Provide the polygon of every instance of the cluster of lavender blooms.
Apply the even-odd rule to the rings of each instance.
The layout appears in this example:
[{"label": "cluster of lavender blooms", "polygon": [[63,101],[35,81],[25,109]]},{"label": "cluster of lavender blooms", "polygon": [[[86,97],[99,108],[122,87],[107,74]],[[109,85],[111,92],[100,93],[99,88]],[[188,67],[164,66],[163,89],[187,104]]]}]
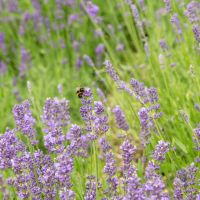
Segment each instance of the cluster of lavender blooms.
[{"label": "cluster of lavender blooms", "polygon": [[172,5],[171,0],[164,0],[165,8],[166,12],[171,12],[172,8]]},{"label": "cluster of lavender blooms", "polygon": [[195,145],[195,149],[198,151],[200,151],[200,124],[198,124],[198,125],[194,130],[193,140]]},{"label": "cluster of lavender blooms", "polygon": [[[32,59],[32,54],[41,56],[45,56],[47,51],[48,53],[52,49],[57,49],[61,50],[66,48],[66,46],[70,41],[70,46],[74,47],[72,50],[75,55],[75,62],[78,68],[84,65],[85,56],[83,55],[88,55],[88,60],[90,59],[91,55],[89,56],[86,52],[82,53],[81,49],[85,44],[85,37],[81,34],[77,36],[76,28],[78,24],[81,28],[84,24],[84,20],[88,20],[88,17],[96,23],[101,23],[102,19],[99,14],[100,10],[99,6],[90,1],[83,1],[81,2],[72,0],[60,1],[55,1],[55,6],[51,8],[51,15],[49,15],[47,11],[48,7],[48,1],[30,0],[30,9],[24,9],[21,4],[12,0],[12,1],[1,2],[2,13],[9,13],[9,16],[2,14],[0,18],[2,25],[8,23],[16,25],[15,29],[11,31],[11,35],[20,39],[14,42],[6,32],[0,32],[0,74],[6,74],[8,66],[15,65],[16,71],[19,71],[14,75],[18,78],[23,78],[25,77],[30,66],[30,62]],[[101,43],[99,38],[105,33],[101,30],[96,29],[91,26],[91,30],[95,34],[92,43],[97,44],[94,46],[93,53],[97,54],[94,62],[97,67],[103,62],[103,57],[105,50],[105,46]],[[27,35],[32,36],[34,32],[34,43],[46,45],[48,47],[41,49],[41,45],[38,45],[38,51],[32,52],[29,46],[26,45]],[[66,41],[65,37],[60,36],[59,41],[55,41],[53,34],[64,31],[70,29],[70,38]],[[19,59],[17,62],[13,62],[11,56],[13,54],[18,55]],[[66,53],[63,59],[63,63],[71,59]],[[24,45],[21,41],[25,41]],[[113,29],[112,25],[109,26]]]},{"label": "cluster of lavender blooms", "polygon": [[174,181],[174,199],[178,200],[180,199],[184,199],[184,195],[186,195],[188,200],[196,199],[198,200],[200,196],[199,197],[199,192],[195,184],[197,180],[197,173],[198,169],[195,165],[194,163],[190,163],[192,164],[186,168],[184,168],[179,171],[178,172],[176,177]]},{"label": "cluster of lavender blooms", "polygon": [[[187,5],[186,9],[184,12],[184,13],[188,18],[192,26],[192,30],[194,34],[194,37],[197,43],[197,48],[200,42],[200,24],[199,26],[200,18],[199,16],[200,12],[200,3],[197,1],[190,1]],[[179,42],[183,40],[183,36],[182,35],[183,32],[181,26],[182,26],[179,20],[179,17],[177,13],[174,13],[171,18],[171,22],[174,27],[174,30],[177,36],[177,41]],[[172,12],[172,4],[171,0],[164,0],[165,5],[165,9],[167,13],[170,12]]]},{"label": "cluster of lavender blooms", "polygon": [[[82,178],[86,178],[84,200],[94,200],[100,197],[105,200],[110,199],[124,200],[155,199],[171,199],[170,194],[168,193],[160,171],[160,166],[165,160],[166,155],[170,149],[170,143],[160,140],[152,153],[152,158],[146,161],[143,177],[138,176],[136,164],[134,159],[137,151],[137,147],[133,145],[131,140],[125,137],[119,148],[121,152],[121,158],[116,157],[112,146],[107,138],[107,133],[109,129],[108,123],[108,119],[105,112],[105,108],[102,102],[93,100],[93,95],[91,89],[85,88],[81,100],[82,105],[79,110],[83,120],[83,125],[70,124],[69,102],[65,99],[49,98],[45,102],[41,119],[44,135],[42,139],[38,137],[38,133],[36,127],[38,123],[32,114],[30,102],[27,100],[21,104],[14,106],[13,113],[16,124],[16,128],[12,130],[6,129],[5,133],[0,135],[0,167],[1,173],[0,180],[1,184],[0,188],[4,199],[10,199],[12,195],[17,195],[21,199],[62,199],[73,200],[79,198],[73,188],[73,182],[71,177],[74,172],[74,159],[79,157],[84,158],[92,156],[89,150],[93,144],[98,145],[102,153],[102,158],[105,162],[101,177],[105,177],[107,184],[103,184],[93,172],[88,176]],[[187,194],[188,199],[194,199],[199,198],[199,193],[196,186],[198,180],[196,176],[197,172],[197,168],[193,162],[188,168],[179,170],[174,181],[174,199],[183,199],[183,195]],[[125,119],[125,115],[118,105],[113,110],[118,128],[128,131],[129,127]],[[151,102],[157,101],[157,97],[153,91]],[[44,142],[44,146],[38,145],[36,138]],[[10,176],[5,176],[5,172],[9,172]],[[198,134],[198,129],[194,131]]]},{"label": "cluster of lavender blooms", "polygon": [[125,131],[128,131],[129,129],[129,127],[126,121],[125,116],[125,115],[119,106],[116,106],[112,111],[115,115],[116,124],[117,124],[119,129],[121,129]]},{"label": "cluster of lavender blooms", "polygon": [[176,13],[174,14],[173,14],[171,18],[171,22],[174,26],[175,31],[176,35],[179,35],[177,36],[182,37],[182,31],[180,23],[178,16],[178,14]]},{"label": "cluster of lavender blooms", "polygon": [[[6,29],[2,28],[0,34],[0,77],[14,69],[12,74],[15,84],[13,84],[14,89],[13,92],[18,102],[22,101],[18,87],[19,80],[27,78],[29,69],[33,66],[36,57],[46,57],[52,51],[56,49],[63,50],[63,57],[61,62],[64,66],[70,60],[75,67],[76,64],[78,69],[82,66],[88,64],[88,61],[93,61],[88,65],[95,66],[100,66],[103,61],[105,49],[105,45],[101,43],[100,38],[104,33],[100,30],[96,29],[91,26],[90,28],[94,35],[92,43],[96,42],[92,51],[96,56],[94,60],[90,59],[89,52],[82,52],[81,49],[85,44],[85,37],[81,34],[77,35],[77,25],[81,27],[84,26],[84,20],[87,21],[89,17],[96,22],[101,23],[101,18],[99,14],[100,8],[91,1],[83,1],[81,2],[72,0],[60,1],[55,1],[54,7],[49,6],[48,1],[30,0],[29,5],[25,10],[22,4],[13,0],[5,1],[0,1],[0,6],[1,12],[0,19],[2,26],[9,24],[11,28],[9,34],[7,34]],[[65,52],[66,45],[72,46],[72,53],[74,53],[73,60]],[[70,33],[69,40],[62,36],[63,30],[67,30],[70,29]],[[35,47],[35,51],[31,50],[30,43],[36,44]],[[59,41],[55,40],[54,34],[58,34],[59,31]],[[47,11],[51,7],[51,12]],[[28,38],[29,42],[26,42]]]},{"label": "cluster of lavender blooms", "polygon": [[192,2],[188,3],[187,8],[185,11],[185,15],[187,16],[189,20],[192,25],[192,31],[193,29],[194,36],[198,44],[200,43],[200,23],[199,25],[200,21],[200,2],[196,1],[190,1]]},{"label": "cluster of lavender blooms", "polygon": [[91,2],[92,1],[88,1],[86,4],[86,10],[90,17],[96,22],[100,22],[101,20],[102,19],[98,17],[99,9],[99,7]]},{"label": "cluster of lavender blooms", "polygon": [[[129,94],[129,95],[133,96],[140,102],[142,106],[139,110],[138,115],[140,119],[141,129],[141,135],[140,133],[142,143],[145,147],[149,142],[150,133],[152,130],[156,132],[158,131],[156,128],[155,124],[155,120],[161,117],[163,113],[159,111],[160,106],[158,102],[158,96],[156,88],[152,87],[148,88],[142,83],[133,78],[131,79],[130,84],[132,87],[131,89],[125,82],[121,80],[119,76],[112,65],[109,60],[105,61],[105,65],[107,72],[115,83],[117,84],[118,88],[118,89],[123,90]],[[118,110],[121,108],[116,108],[112,111],[115,112],[116,121],[119,127],[124,130],[128,130],[128,126],[121,110]]]},{"label": "cluster of lavender blooms", "polygon": [[[145,25],[145,21],[141,18],[140,13],[136,5],[137,4],[133,4],[132,1],[127,1],[128,5],[130,6],[131,12],[135,22],[137,28],[139,32],[140,37],[144,45],[144,50],[145,52],[147,57],[151,56],[150,55],[150,50],[148,44],[148,38],[145,34],[145,30],[144,29]],[[140,6],[143,12],[145,11],[144,1],[140,1]]]}]

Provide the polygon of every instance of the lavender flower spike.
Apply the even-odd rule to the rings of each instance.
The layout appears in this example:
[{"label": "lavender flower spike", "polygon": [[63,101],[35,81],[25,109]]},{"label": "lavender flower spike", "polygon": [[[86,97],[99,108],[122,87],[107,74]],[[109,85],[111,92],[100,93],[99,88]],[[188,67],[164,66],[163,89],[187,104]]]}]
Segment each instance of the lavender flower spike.
[{"label": "lavender flower spike", "polygon": [[178,34],[181,35],[182,33],[182,31],[179,19],[178,18],[178,14],[176,13],[171,17],[171,21],[173,25],[174,24],[176,28]]},{"label": "lavender flower spike", "polygon": [[99,7],[91,2],[90,0],[88,3],[87,1],[86,10],[89,15],[89,16],[94,18],[98,16],[97,15],[99,11]]},{"label": "lavender flower spike", "polygon": [[115,115],[115,120],[118,127],[119,128],[125,131],[128,131],[129,129],[129,127],[126,121],[124,112],[123,112],[119,106],[116,106],[112,111]]},{"label": "lavender flower spike", "polygon": [[174,199],[177,200],[182,200],[183,198],[183,189],[184,185],[182,181],[178,178],[176,177],[173,183],[174,187]]},{"label": "lavender flower spike", "polygon": [[195,38],[198,44],[199,42],[200,44],[200,26],[197,24],[193,25],[193,28],[192,28]]},{"label": "lavender flower spike", "polygon": [[44,143],[45,147],[50,151],[48,152],[54,152],[59,153],[63,152],[64,148],[64,146],[63,142],[65,141],[65,137],[62,133],[62,132],[61,128],[57,127],[59,128],[50,129],[47,135],[44,136]]},{"label": "lavender flower spike", "polygon": [[88,65],[91,67],[94,67],[95,66],[92,60],[88,55],[84,55],[83,58],[87,64]]},{"label": "lavender flower spike", "polygon": [[68,125],[70,121],[69,108],[69,101],[64,98],[60,100],[56,97],[52,99],[50,98],[49,97],[46,101],[43,110],[42,121],[46,127],[45,132],[48,132],[49,129],[53,129],[56,127],[64,127]]},{"label": "lavender flower spike", "polygon": [[135,21],[138,27],[139,24],[140,26],[140,19],[139,12],[135,4],[132,4],[130,5],[133,16]]},{"label": "lavender flower spike", "polygon": [[64,152],[60,155],[59,155],[56,161],[55,165],[55,169],[56,171],[55,176],[58,180],[61,186],[66,188],[69,189],[70,189],[72,185],[71,184],[70,175],[73,169],[73,159],[69,157],[69,155],[65,152]]},{"label": "lavender flower spike", "polygon": [[127,186],[126,188],[127,192],[125,198],[127,200],[144,200],[145,198],[142,186],[141,181],[137,174],[136,168],[133,166],[132,165],[128,171]]},{"label": "lavender flower spike", "polygon": [[20,152],[22,152],[26,149],[24,144],[20,141],[19,141],[15,135],[15,132],[12,130],[6,129],[6,131],[4,134],[0,134],[0,169],[6,169],[11,167],[12,166],[12,162],[11,162],[14,157]]},{"label": "lavender flower spike", "polygon": [[153,158],[158,161],[163,161],[164,159],[165,154],[169,151],[169,143],[167,142],[163,142],[165,141],[160,140],[157,145],[153,154]]},{"label": "lavender flower spike", "polygon": [[150,129],[152,124],[150,122],[148,109],[147,109],[144,107],[143,107],[139,110],[138,114],[140,119],[141,130],[140,137],[142,141],[141,141],[144,146],[148,144],[149,142],[148,138],[149,140]]},{"label": "lavender flower spike", "polygon": [[102,54],[105,48],[104,44],[101,43],[96,47],[95,52],[97,56],[100,56]]},{"label": "lavender flower spike", "polygon": [[88,179],[89,179],[86,185],[87,190],[86,192],[86,196],[85,194],[84,200],[96,200],[96,182],[94,181],[95,177],[93,176],[89,176]]},{"label": "lavender flower spike", "polygon": [[116,173],[117,170],[116,165],[116,161],[115,161],[113,153],[110,151],[111,152],[107,152],[105,158],[106,156],[106,163],[104,167],[104,174],[105,172],[108,176],[107,182],[109,183],[110,191],[111,197],[113,193],[115,195],[116,195],[118,183],[118,179],[115,177],[114,177]]},{"label": "lavender flower spike", "polygon": [[199,21],[200,19],[200,2],[194,1],[192,1],[188,3],[187,8],[184,13],[185,13],[186,17],[187,16],[191,23],[195,23]]},{"label": "lavender flower spike", "polygon": [[165,6],[166,11],[169,12],[172,10],[171,0],[164,0]]},{"label": "lavender flower spike", "polygon": [[30,105],[29,101],[26,100],[21,104],[14,106],[13,110],[13,114],[15,119],[16,125],[18,130],[23,131],[21,132],[29,137],[32,144],[37,144],[37,140],[35,139],[36,135],[36,133],[34,127],[35,123],[35,119],[33,117],[32,113],[30,109]]},{"label": "lavender flower spike", "polygon": [[133,155],[134,155],[136,151],[136,147],[131,144],[128,140],[125,140],[121,146],[120,149],[122,150],[123,154],[122,154],[124,165],[124,170],[128,170],[131,165],[131,163],[133,159]]},{"label": "lavender flower spike", "polygon": [[112,79],[116,82],[120,81],[120,79],[112,64],[111,65],[110,61],[106,60],[104,63],[108,74],[109,74]]}]

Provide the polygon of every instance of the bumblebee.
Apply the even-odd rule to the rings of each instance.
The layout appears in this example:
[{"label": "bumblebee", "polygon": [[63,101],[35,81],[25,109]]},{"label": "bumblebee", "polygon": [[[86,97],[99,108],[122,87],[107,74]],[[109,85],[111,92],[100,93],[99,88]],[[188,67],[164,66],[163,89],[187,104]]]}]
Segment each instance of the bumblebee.
[{"label": "bumblebee", "polygon": [[83,96],[83,92],[84,94],[85,90],[84,88],[78,88],[76,92],[77,96],[80,98],[84,97]]}]

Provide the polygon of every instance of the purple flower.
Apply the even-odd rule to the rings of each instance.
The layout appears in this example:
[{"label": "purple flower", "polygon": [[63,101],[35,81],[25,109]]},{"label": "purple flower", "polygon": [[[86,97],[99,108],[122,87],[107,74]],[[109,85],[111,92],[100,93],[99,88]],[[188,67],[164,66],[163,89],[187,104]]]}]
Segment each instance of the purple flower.
[{"label": "purple flower", "polygon": [[140,118],[141,126],[145,128],[148,128],[148,110],[146,108],[142,107],[138,113],[138,114]]},{"label": "purple flower", "polygon": [[149,139],[150,129],[152,127],[152,123],[149,122],[151,122],[149,117],[149,113],[147,109],[143,107],[139,110],[138,114],[140,119],[141,131],[140,135],[142,144],[145,146],[149,143]]},{"label": "purple flower", "polygon": [[133,90],[135,94],[138,99],[144,99],[145,103],[148,102],[147,92],[145,87],[143,83],[140,82],[133,78],[132,78],[130,82],[130,83],[133,88]]},{"label": "purple flower", "polygon": [[95,52],[97,56],[99,56],[104,52],[104,48],[105,48],[104,44],[100,44],[96,47]]},{"label": "purple flower", "polygon": [[137,27],[140,23],[140,17],[139,12],[135,4],[132,4],[130,5],[133,16],[135,21],[137,25]]},{"label": "purple flower", "polygon": [[[196,178],[198,169],[199,168],[195,167],[194,163],[190,163],[192,164],[185,169],[184,168],[179,171],[178,172],[176,179],[178,178],[179,180],[179,192],[181,192],[181,191],[186,195],[188,200],[192,200],[195,199],[195,198],[198,193],[198,191],[196,187]],[[177,194],[175,195],[181,196],[181,194]],[[177,190],[176,192],[178,192]]]},{"label": "purple flower", "polygon": [[56,173],[55,174],[55,178],[58,179],[59,182],[62,186],[68,188],[66,189],[70,189],[72,185],[71,184],[70,175],[73,169],[73,159],[70,157],[69,156],[66,152],[63,152],[62,154],[57,157],[55,165],[55,169]]},{"label": "purple flower", "polygon": [[118,89],[123,90],[129,94],[131,96],[133,95],[132,90],[128,87],[124,81],[120,80],[120,79],[112,64],[111,65],[110,61],[106,60],[104,63],[104,64],[106,68],[107,73],[109,74],[113,81],[117,84],[118,88]]},{"label": "purple flower", "polygon": [[18,8],[18,2],[12,1],[14,2],[10,2],[9,5],[9,11],[12,12],[17,12]]},{"label": "purple flower", "polygon": [[174,199],[177,200],[182,200],[183,198],[183,189],[184,185],[182,181],[178,178],[176,177],[173,183],[174,187]]},{"label": "purple flower", "polygon": [[88,55],[84,55],[83,58],[87,64],[88,65],[91,67],[94,67],[95,66],[92,60]]},{"label": "purple flower", "polygon": [[40,11],[41,7],[39,1],[37,0],[32,0],[33,7],[37,10],[35,11]]},{"label": "purple flower", "polygon": [[77,52],[79,52],[80,48],[80,43],[78,41],[74,40],[73,41],[72,46],[73,44],[73,49]]},{"label": "purple flower", "polygon": [[94,104],[94,110],[97,115],[101,115],[104,111],[104,107],[102,102],[98,101],[95,101]]},{"label": "purple flower", "polygon": [[99,139],[99,142],[102,148],[102,150],[104,154],[110,150],[111,150],[111,146],[109,142],[106,140],[105,141],[105,137],[104,139],[103,137]]},{"label": "purple flower", "polygon": [[61,189],[61,190],[59,195],[61,200],[74,200],[75,198],[75,194],[72,190],[68,190],[65,188]]},{"label": "purple flower", "polygon": [[142,11],[145,11],[145,5],[144,0],[139,0],[140,8],[141,6]]},{"label": "purple flower", "polygon": [[97,116],[96,114],[94,122],[94,130],[97,135],[103,134],[104,133],[108,131],[109,127],[107,124],[108,123],[108,119],[107,116],[103,115],[101,116]]},{"label": "purple flower", "polygon": [[12,165],[15,175],[13,182],[13,184],[16,188],[17,189],[18,197],[19,197],[23,199],[27,198],[31,196],[34,196],[34,199],[38,199],[41,193],[41,189],[38,180],[37,182],[38,176],[38,171],[35,169],[39,169],[41,166],[39,165],[38,167],[38,162],[35,162],[35,159],[33,155],[32,155],[28,152],[24,152],[23,154],[18,157],[13,158],[12,161]]},{"label": "purple flower", "polygon": [[168,195],[166,191],[165,193],[165,185],[161,178],[161,176],[156,173],[156,169],[157,170],[160,168],[156,165],[151,161],[152,162],[149,162],[147,167],[146,168],[145,173],[146,181],[143,186],[143,190],[146,198],[144,199],[161,199],[170,200],[169,196]]},{"label": "purple flower", "polygon": [[58,84],[57,88],[59,93],[62,94],[63,92],[63,85],[62,84]]},{"label": "purple flower", "polygon": [[2,61],[0,61],[0,75],[4,75],[7,71],[7,67],[6,63],[5,63]]},{"label": "purple flower", "polygon": [[185,14],[189,19],[191,23],[194,23],[199,21],[200,20],[199,15],[200,17],[200,3],[196,1],[192,1],[188,3],[187,8],[184,13],[185,13]]},{"label": "purple flower", "polygon": [[196,102],[194,106],[197,111],[200,112],[200,105],[197,103]]},{"label": "purple flower", "polygon": [[109,179],[115,175],[116,171],[116,164],[114,158],[114,156],[112,152],[107,152],[106,155],[106,163],[104,169],[104,173],[106,173],[108,175]]},{"label": "purple flower", "polygon": [[163,142],[165,141],[160,140],[156,146],[155,150],[153,154],[153,158],[158,161],[163,161],[165,159],[165,155],[169,150],[169,143],[167,142]]},{"label": "purple flower", "polygon": [[64,98],[60,100],[56,97],[52,99],[50,98],[47,99],[43,108],[42,122],[43,122],[47,129],[45,132],[48,132],[49,129],[53,129],[57,127],[63,127],[67,126],[70,122],[69,107],[69,101]]},{"label": "purple flower", "polygon": [[142,186],[141,181],[137,174],[136,168],[131,166],[128,171],[128,174],[126,182],[127,186],[126,188],[126,192],[125,199],[128,200],[133,200],[131,199],[138,200],[145,200],[145,198]]},{"label": "purple flower", "polygon": [[27,100],[22,103],[23,104],[15,105],[13,109],[13,113],[16,125],[18,130],[22,131],[22,133],[28,136],[32,144],[37,144],[38,141],[35,139],[36,135],[36,133],[34,127],[35,123],[35,119],[33,117],[32,113],[30,109],[30,104],[28,100]]},{"label": "purple flower", "polygon": [[170,200],[169,196],[165,190],[165,185],[161,178],[159,177],[158,177],[151,179],[146,181],[146,182],[143,187],[143,190],[145,194],[146,198],[144,199],[159,199]]},{"label": "purple flower", "polygon": [[147,42],[145,42],[144,47],[145,52],[147,57],[151,56],[150,55],[150,51],[149,46]]},{"label": "purple flower", "polygon": [[119,128],[125,131],[128,131],[129,129],[129,127],[126,121],[124,112],[123,112],[119,106],[116,106],[112,111],[115,115],[115,120],[118,127]]},{"label": "purple flower", "polygon": [[115,197],[117,190],[116,192],[118,184],[118,179],[115,177],[114,177],[116,174],[117,169],[116,166],[116,161],[115,161],[113,153],[111,151],[107,151],[109,152],[106,152],[105,156],[106,160],[106,163],[104,167],[104,173],[108,175],[107,181],[109,185],[110,194],[111,196],[114,195]]},{"label": "purple flower", "polygon": [[167,12],[171,12],[172,9],[171,0],[164,0],[165,6],[165,8]]},{"label": "purple flower", "polygon": [[158,97],[157,90],[154,88],[152,87],[148,89],[148,93],[149,99],[152,104],[157,102],[158,101]]},{"label": "purple flower", "polygon": [[124,44],[122,43],[118,43],[116,47],[116,51],[121,52],[124,50]]},{"label": "purple flower", "polygon": [[50,152],[60,153],[64,151],[64,144],[63,144],[65,140],[65,137],[62,132],[61,128],[58,127],[57,129],[57,127],[53,129],[50,129],[48,133],[44,136],[44,144],[45,146],[49,151]]},{"label": "purple flower", "polygon": [[4,33],[0,32],[0,47],[4,42]]},{"label": "purple flower", "polygon": [[111,65],[110,61],[107,60],[104,62],[107,72],[113,80],[113,81],[117,82],[121,80],[120,79],[112,64]]},{"label": "purple flower", "polygon": [[200,26],[198,24],[194,24],[192,29],[196,40],[198,42],[196,43],[200,43]]},{"label": "purple flower", "polygon": [[72,124],[70,129],[66,136],[67,141],[68,140],[72,140],[70,141],[78,139],[81,135],[82,130],[80,129],[82,128],[75,124]]},{"label": "purple flower", "polygon": [[21,48],[21,62],[19,68],[19,72],[21,77],[23,77],[25,74],[28,68],[30,60],[30,56],[26,49],[25,48]]},{"label": "purple flower", "polygon": [[86,193],[84,199],[85,200],[96,200],[96,182],[94,180],[95,177],[91,176],[87,178],[89,179],[88,182],[86,184]]},{"label": "purple flower", "polygon": [[171,23],[174,24],[175,27],[178,34],[181,35],[182,34],[182,30],[180,24],[180,22],[178,18],[178,14],[176,12],[171,18]]},{"label": "purple flower", "polygon": [[[92,139],[92,140],[97,138],[99,134],[102,134],[108,131],[109,127],[107,124],[108,120],[106,116],[103,114],[104,108],[102,103],[100,102],[95,102],[94,104],[94,108],[93,110],[92,102],[93,98],[91,90],[89,88],[85,88],[81,99],[82,105],[80,109],[80,112],[83,120],[85,121],[86,125],[86,130],[89,131],[89,138]],[[93,111],[94,109],[94,113]]]},{"label": "purple flower", "polygon": [[76,63],[77,70],[78,69],[80,69],[83,63],[82,59],[79,57],[78,56]]},{"label": "purple flower", "polygon": [[90,88],[84,88],[84,90],[81,100],[82,106],[80,108],[80,113],[83,120],[85,121],[86,125],[86,130],[91,131],[92,129],[92,121],[94,120],[94,116],[92,112],[93,108],[92,106],[93,96],[91,91]]},{"label": "purple flower", "polygon": [[74,23],[74,22],[79,20],[79,15],[77,14],[71,14],[68,19],[68,25],[70,25]]},{"label": "purple flower", "polygon": [[15,134],[14,130],[5,129],[7,130],[6,131],[4,134],[0,135],[0,169],[6,169],[11,167],[12,165],[12,159],[20,152],[26,151],[25,150],[26,148],[24,144],[20,141],[18,139]]},{"label": "purple flower", "polygon": [[199,146],[200,140],[200,127],[199,126],[193,130],[195,135],[194,134],[193,139],[195,146],[196,150],[200,151],[200,144]]},{"label": "purple flower", "polygon": [[32,19],[32,15],[27,11],[26,12],[25,11],[23,15],[23,19],[26,23],[27,22]]},{"label": "purple flower", "polygon": [[133,156],[136,152],[136,147],[131,144],[128,140],[125,140],[121,146],[120,149],[121,149],[123,153],[122,155],[124,166],[124,170],[128,170],[131,165],[132,159],[133,161]]},{"label": "purple flower", "polygon": [[168,48],[167,44],[164,39],[161,39],[159,42],[160,46],[164,52],[165,51],[169,49]]},{"label": "purple flower", "polygon": [[92,1],[88,1],[86,6],[86,10],[90,17],[94,18],[98,16],[97,15],[99,11],[99,7],[91,2]]},{"label": "purple flower", "polygon": [[69,131],[66,136],[66,139],[70,141],[70,143],[67,147],[67,153],[70,155],[76,155],[86,157],[87,155],[87,151],[89,143],[89,141],[87,135],[82,135],[82,129],[78,125],[74,124],[73,123]]},{"label": "purple flower", "polygon": [[130,89],[128,85],[127,87],[127,85],[124,81],[120,80],[117,84],[118,84],[118,89],[121,90],[122,90],[126,92],[131,96],[133,95],[133,93],[131,89]]},{"label": "purple flower", "polygon": [[1,48],[4,54],[5,55],[7,51],[6,52],[6,47],[5,42],[4,33],[0,32],[0,50]]},{"label": "purple flower", "polygon": [[94,31],[94,35],[97,37],[102,37],[104,34],[100,28],[99,28]]},{"label": "purple flower", "polygon": [[[37,165],[39,170],[38,171],[38,180],[42,185],[42,192],[45,196],[46,199],[54,199],[56,195],[56,190],[55,186],[57,182],[56,178],[55,177],[55,168],[54,164],[49,155],[42,155],[37,153],[36,155],[35,153],[35,157],[37,157],[37,159],[34,160],[38,160],[40,161],[36,163],[38,163]],[[39,157],[39,159],[38,159],[38,155]]]}]

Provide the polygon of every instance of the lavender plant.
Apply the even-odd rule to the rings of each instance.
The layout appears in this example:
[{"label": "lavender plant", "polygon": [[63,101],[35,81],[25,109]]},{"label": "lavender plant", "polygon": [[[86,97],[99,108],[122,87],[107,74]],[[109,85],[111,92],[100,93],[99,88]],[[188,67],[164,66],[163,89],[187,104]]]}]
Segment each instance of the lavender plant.
[{"label": "lavender plant", "polygon": [[[200,2],[191,0],[164,1],[122,0],[103,1],[77,0],[46,0],[8,1],[0,0],[0,121],[0,190],[0,199],[47,199],[52,200],[63,199],[67,200],[82,199],[120,200],[173,199],[177,200],[200,199],[199,174],[200,127],[199,122],[199,91],[200,13]],[[75,95],[76,86],[83,88],[81,94]]]},{"label": "lavender plant", "polygon": [[[93,100],[91,89],[86,88],[81,99],[82,105],[80,111],[84,121],[83,127],[72,124],[67,134],[63,134],[63,127],[69,124],[69,108],[67,100],[60,100],[56,98],[53,100],[47,99],[43,109],[42,122],[48,128],[43,131],[48,134],[44,136],[44,145],[46,152],[42,149],[38,150],[37,143],[31,143],[36,132],[33,128],[36,122],[33,117],[28,100],[21,104],[14,107],[13,112],[16,122],[16,130],[11,130],[7,129],[6,133],[1,136],[0,141],[1,153],[0,151],[1,162],[0,166],[4,175],[6,171],[12,172],[12,176],[1,176],[4,182],[1,189],[5,198],[13,194],[7,191],[6,188],[15,188],[16,194],[20,199],[43,199],[76,199],[78,198],[73,186],[74,182],[72,181],[73,173],[77,173],[74,168],[74,163],[77,158],[88,158],[92,156],[89,151],[93,144],[98,145],[94,141],[99,140],[100,147],[102,150],[103,155],[102,159],[105,159],[105,166],[101,169],[102,176],[106,177],[107,187],[97,187],[103,179],[97,180],[98,176],[97,172],[86,177],[88,179],[85,192],[84,199],[97,199],[101,196],[105,199],[147,199],[151,198],[158,199],[170,199],[170,195],[165,189],[166,187],[161,175],[159,174],[160,166],[165,159],[165,155],[170,149],[170,144],[162,140],[158,142],[152,155],[152,160],[150,157],[144,170],[143,178],[140,178],[137,172],[137,168],[134,163],[134,157],[138,149],[126,137],[120,147],[121,151],[122,163],[118,163],[110,143],[105,135],[109,128],[106,124],[108,120],[104,112],[105,110],[103,103]],[[195,199],[199,194],[197,188],[197,180],[196,176],[197,170],[193,163],[188,169],[188,174],[180,171],[174,181],[175,190],[174,191],[174,198],[179,200],[182,195],[187,193],[189,199]],[[124,120],[124,114],[116,107],[120,117]],[[27,137],[28,142],[24,144],[23,135]],[[119,192],[123,189],[124,193]]]}]

